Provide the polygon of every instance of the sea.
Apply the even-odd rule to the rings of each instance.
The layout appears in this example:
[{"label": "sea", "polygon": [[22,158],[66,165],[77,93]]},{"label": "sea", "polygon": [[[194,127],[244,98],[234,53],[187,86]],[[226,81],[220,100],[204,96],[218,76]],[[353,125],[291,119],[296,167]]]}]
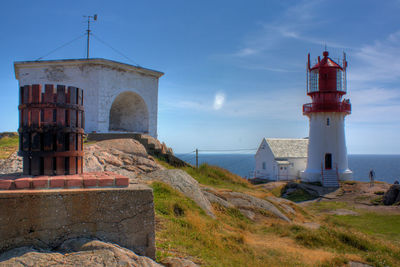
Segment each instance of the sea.
[{"label": "sea", "polygon": [[[396,180],[400,182],[400,155],[370,155],[350,154],[348,157],[349,168],[353,171],[353,180],[366,182],[369,181],[369,172],[372,168],[375,172],[377,182],[378,181],[383,181],[389,183],[394,183]],[[255,164],[254,154],[205,154],[199,153],[199,164],[206,163],[219,166],[228,170],[244,178],[249,178],[254,170]],[[195,154],[176,154],[176,156],[189,163],[195,165]]]}]

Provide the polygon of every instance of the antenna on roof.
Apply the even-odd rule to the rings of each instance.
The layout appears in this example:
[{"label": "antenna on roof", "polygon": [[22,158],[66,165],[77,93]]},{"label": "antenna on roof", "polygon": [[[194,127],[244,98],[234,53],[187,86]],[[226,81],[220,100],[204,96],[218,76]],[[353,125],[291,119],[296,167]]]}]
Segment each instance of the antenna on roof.
[{"label": "antenna on roof", "polygon": [[91,20],[93,21],[97,21],[97,19],[98,15],[96,14],[92,16],[83,16],[88,18],[87,36],[87,59],[89,59],[89,52],[90,36],[90,24]]}]

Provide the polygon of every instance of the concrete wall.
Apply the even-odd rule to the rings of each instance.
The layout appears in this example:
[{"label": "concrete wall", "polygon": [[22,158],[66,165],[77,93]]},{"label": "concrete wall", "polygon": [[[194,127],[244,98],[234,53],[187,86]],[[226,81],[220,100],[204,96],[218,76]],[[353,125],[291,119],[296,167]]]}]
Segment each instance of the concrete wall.
[{"label": "concrete wall", "polygon": [[38,190],[26,190],[22,191],[14,190],[0,191],[0,252],[17,247],[26,246],[31,246],[47,248],[55,248],[68,239],[80,237],[95,238],[105,241],[114,243],[132,250],[137,253],[155,259],[155,229],[153,195],[151,189],[144,185],[136,184],[126,188],[82,189]]},{"label": "concrete wall", "polygon": [[85,123],[85,132],[89,133],[93,131],[107,133],[109,130],[110,109],[115,99],[121,94],[125,92],[130,92],[134,93],[142,99],[147,109],[147,117],[134,118],[147,121],[138,123],[148,125],[148,134],[157,138],[158,87],[158,78],[163,74],[158,72],[148,70],[141,72],[135,70],[135,67],[111,61],[100,59],[90,59],[88,60],[71,60],[32,62],[25,62],[15,63],[15,70],[20,86],[32,84],[60,84],[82,88],[84,91]]}]

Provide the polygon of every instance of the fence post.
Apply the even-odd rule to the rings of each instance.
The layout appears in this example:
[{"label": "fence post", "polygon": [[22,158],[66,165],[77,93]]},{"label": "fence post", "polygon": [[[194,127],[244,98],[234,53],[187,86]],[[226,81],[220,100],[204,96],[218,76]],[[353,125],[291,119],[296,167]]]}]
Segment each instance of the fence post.
[{"label": "fence post", "polygon": [[196,168],[198,168],[198,150],[196,147]]}]

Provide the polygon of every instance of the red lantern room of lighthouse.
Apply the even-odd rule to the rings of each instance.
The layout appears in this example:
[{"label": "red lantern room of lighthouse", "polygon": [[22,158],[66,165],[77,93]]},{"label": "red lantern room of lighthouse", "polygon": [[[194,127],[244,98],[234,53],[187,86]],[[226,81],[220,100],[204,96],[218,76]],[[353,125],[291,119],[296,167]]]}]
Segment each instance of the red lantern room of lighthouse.
[{"label": "red lantern room of lighthouse", "polygon": [[320,181],[325,187],[332,187],[339,186],[339,180],[351,179],[352,173],[348,168],[347,150],[345,139],[345,126],[344,122],[345,116],[351,114],[351,105],[349,100],[342,97],[346,94],[346,73],[347,63],[345,53],[343,56],[343,62],[341,66],[330,58],[328,52],[324,50],[322,59],[318,58],[318,62],[312,67],[310,67],[310,54],[308,54],[307,73],[307,94],[312,98],[312,103],[303,104],[303,114],[309,117],[310,122],[307,166],[302,175],[302,180],[313,182]]}]

